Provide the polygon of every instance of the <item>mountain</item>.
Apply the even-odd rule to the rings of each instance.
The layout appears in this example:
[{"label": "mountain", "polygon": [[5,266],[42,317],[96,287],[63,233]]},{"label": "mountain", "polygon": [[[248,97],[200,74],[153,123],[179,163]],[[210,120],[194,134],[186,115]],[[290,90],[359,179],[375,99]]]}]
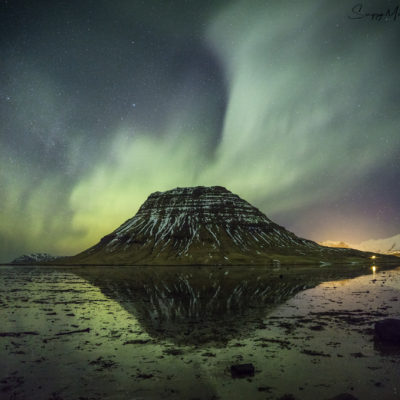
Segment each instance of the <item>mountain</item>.
[{"label": "mountain", "polygon": [[400,256],[400,234],[384,239],[375,239],[364,241],[357,245],[354,245],[354,248],[364,251],[376,252],[377,253],[397,255]]},{"label": "mountain", "polygon": [[246,201],[221,186],[205,187],[178,188],[164,192],[156,192],[150,195],[134,217],[128,220],[113,232],[105,236],[94,246],[75,256],[66,258],[60,261],[67,264],[120,265],[235,265],[292,263],[347,262],[365,260],[371,255],[350,249],[336,249],[323,247],[312,241],[300,238],[283,227],[273,222],[265,215]]},{"label": "mountain", "polygon": [[384,239],[373,239],[362,242],[358,244],[348,244],[342,241],[329,241],[319,242],[320,245],[328,247],[339,248],[350,248],[355,249],[366,252],[380,253],[380,254],[400,256],[400,234]]},{"label": "mountain", "polygon": [[352,247],[348,244],[342,241],[331,241],[327,240],[329,241],[317,242],[322,246],[336,248],[350,248]]},{"label": "mountain", "polygon": [[32,264],[44,262],[53,261],[62,257],[57,256],[53,256],[49,254],[45,253],[30,253],[32,254],[24,255],[20,256],[11,261],[11,264]]}]

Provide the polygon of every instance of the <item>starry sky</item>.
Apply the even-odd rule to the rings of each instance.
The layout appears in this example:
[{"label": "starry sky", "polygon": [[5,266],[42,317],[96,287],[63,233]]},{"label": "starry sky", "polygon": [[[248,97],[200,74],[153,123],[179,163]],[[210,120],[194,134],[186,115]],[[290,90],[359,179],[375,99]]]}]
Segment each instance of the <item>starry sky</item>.
[{"label": "starry sky", "polygon": [[367,14],[393,11],[398,4],[389,0],[358,3],[354,1],[187,0],[163,1],[115,0],[68,0],[36,1],[2,0],[0,4],[0,262],[5,262],[20,254],[35,252],[70,255],[86,249],[133,215],[151,192],[171,189],[178,186],[221,185],[238,194],[262,210],[270,218],[301,236],[316,240],[342,240],[354,243],[367,239],[387,237],[400,233],[400,53],[399,49],[400,17],[379,18]]}]

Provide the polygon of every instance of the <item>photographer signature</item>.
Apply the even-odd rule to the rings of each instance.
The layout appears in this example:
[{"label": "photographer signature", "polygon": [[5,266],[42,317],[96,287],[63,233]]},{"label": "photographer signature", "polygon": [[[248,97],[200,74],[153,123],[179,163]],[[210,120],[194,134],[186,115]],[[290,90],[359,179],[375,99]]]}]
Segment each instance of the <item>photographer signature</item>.
[{"label": "photographer signature", "polygon": [[368,19],[376,21],[380,21],[382,20],[387,21],[391,19],[395,22],[398,17],[400,17],[400,13],[399,6],[397,6],[392,9],[389,8],[384,11],[386,12],[363,12],[363,3],[358,3],[352,7],[352,15],[347,16],[350,19]]}]

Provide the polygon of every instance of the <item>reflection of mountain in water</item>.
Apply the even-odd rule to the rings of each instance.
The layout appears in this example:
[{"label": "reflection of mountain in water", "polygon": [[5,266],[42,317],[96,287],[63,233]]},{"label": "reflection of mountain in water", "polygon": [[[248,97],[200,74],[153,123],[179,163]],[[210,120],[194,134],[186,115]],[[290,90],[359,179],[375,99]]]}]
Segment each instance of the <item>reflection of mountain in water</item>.
[{"label": "reflection of mountain in water", "polygon": [[118,302],[140,322],[143,328],[153,337],[170,339],[178,343],[202,343],[213,341],[222,343],[260,325],[269,308],[285,301],[300,291],[312,287],[325,280],[356,276],[363,272],[368,271],[370,267],[348,267],[343,266],[336,270],[317,267],[302,269],[298,267],[277,269],[261,267],[127,267],[92,268],[88,267],[79,270],[78,274],[100,288],[104,294]]}]

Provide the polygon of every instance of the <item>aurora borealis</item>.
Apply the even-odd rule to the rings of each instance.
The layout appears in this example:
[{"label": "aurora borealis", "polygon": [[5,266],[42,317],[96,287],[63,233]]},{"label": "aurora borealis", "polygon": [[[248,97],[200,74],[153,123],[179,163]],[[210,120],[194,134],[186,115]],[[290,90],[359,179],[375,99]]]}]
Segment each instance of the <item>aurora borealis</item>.
[{"label": "aurora borealis", "polygon": [[[316,240],[343,240],[351,242],[394,235],[400,233],[400,87],[398,83],[400,19],[349,18],[356,2],[344,1],[127,1],[8,1],[0,3],[0,261],[5,262],[20,254],[39,251],[69,255],[85,249],[133,215],[151,192],[167,190],[179,186],[222,185],[264,211],[268,217],[299,235]],[[362,2],[365,12],[382,12],[397,7],[396,2]]]}]

